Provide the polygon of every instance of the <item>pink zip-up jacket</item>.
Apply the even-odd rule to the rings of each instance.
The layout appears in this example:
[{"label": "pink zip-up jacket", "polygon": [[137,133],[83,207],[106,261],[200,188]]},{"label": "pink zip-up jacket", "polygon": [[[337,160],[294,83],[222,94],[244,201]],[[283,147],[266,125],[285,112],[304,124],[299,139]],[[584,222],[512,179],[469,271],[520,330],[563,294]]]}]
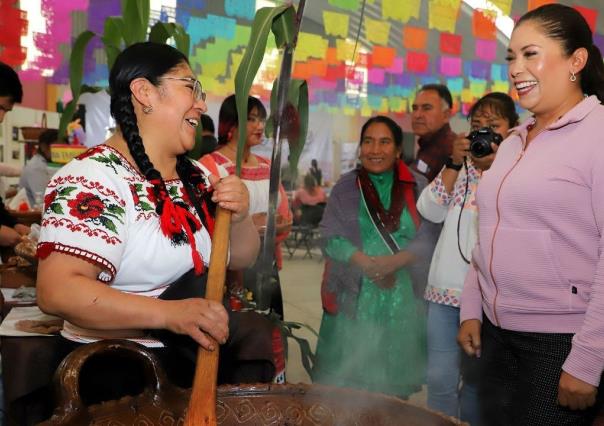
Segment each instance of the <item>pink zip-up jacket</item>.
[{"label": "pink zip-up jacket", "polygon": [[516,128],[501,145],[493,165],[483,176],[476,195],[479,213],[479,239],[472,256],[472,265],[466,278],[461,298],[461,322],[470,319],[482,319],[483,312],[492,323],[504,329],[527,332],[560,333],[575,333],[571,351],[563,366],[563,370],[575,377],[598,387],[604,364],[604,109],[595,96],[589,96],[536,136],[525,149],[527,129],[534,121],[532,117]]}]

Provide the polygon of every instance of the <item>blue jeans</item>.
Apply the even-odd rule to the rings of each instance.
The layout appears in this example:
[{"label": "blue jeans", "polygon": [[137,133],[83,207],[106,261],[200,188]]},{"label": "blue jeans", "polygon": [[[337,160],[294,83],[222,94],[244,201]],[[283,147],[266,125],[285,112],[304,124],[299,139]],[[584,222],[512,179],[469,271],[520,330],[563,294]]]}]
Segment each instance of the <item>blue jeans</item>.
[{"label": "blue jeans", "polygon": [[427,334],[428,357],[427,374],[428,397],[427,402],[430,408],[450,416],[457,417],[473,426],[480,425],[478,398],[477,394],[479,371],[476,358],[467,357],[457,344],[456,338],[459,327],[459,308],[446,305],[429,302],[428,307]]}]

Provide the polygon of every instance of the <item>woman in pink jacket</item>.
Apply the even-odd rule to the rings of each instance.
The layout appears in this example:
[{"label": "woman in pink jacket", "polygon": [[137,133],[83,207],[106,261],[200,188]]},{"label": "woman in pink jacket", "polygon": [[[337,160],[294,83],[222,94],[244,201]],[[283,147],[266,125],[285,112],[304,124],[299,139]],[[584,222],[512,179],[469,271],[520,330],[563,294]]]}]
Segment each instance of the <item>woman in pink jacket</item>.
[{"label": "woman in pink jacket", "polygon": [[461,325],[458,341],[467,354],[482,357],[484,389],[479,393],[490,397],[481,401],[485,423],[491,425],[586,425],[591,423],[601,406],[602,389],[601,378],[604,367],[604,152],[602,133],[604,118],[604,66],[600,52],[593,42],[591,30],[582,15],[571,7],[550,3],[522,16],[513,31],[508,50],[509,74],[522,106],[534,115],[517,127],[501,146],[489,171],[483,175],[476,197],[479,211],[479,236],[461,298]]}]

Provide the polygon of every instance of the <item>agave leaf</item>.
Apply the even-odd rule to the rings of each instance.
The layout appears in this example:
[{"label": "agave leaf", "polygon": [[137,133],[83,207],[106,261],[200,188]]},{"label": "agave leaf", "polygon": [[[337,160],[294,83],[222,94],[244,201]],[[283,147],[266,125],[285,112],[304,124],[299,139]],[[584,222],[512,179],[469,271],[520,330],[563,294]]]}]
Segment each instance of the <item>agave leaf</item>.
[{"label": "agave leaf", "polygon": [[70,83],[73,99],[70,103],[72,107],[68,104],[61,116],[59,127],[59,138],[64,137],[67,125],[71,119],[77,103],[80,94],[83,77],[84,57],[86,48],[90,40],[96,35],[91,31],[83,31],[76,39],[72,48],[70,59]]},{"label": "agave leaf", "polygon": [[272,8],[262,8],[257,11],[253,23],[249,42],[239,67],[235,76],[235,89],[238,119],[238,131],[239,135],[236,166],[236,173],[240,173],[241,166],[243,155],[243,148],[245,144],[247,134],[247,106],[249,93],[254,79],[262,61],[266,48],[268,35],[273,25],[274,20],[285,13],[289,9],[293,10],[293,6],[289,5],[284,5]]}]

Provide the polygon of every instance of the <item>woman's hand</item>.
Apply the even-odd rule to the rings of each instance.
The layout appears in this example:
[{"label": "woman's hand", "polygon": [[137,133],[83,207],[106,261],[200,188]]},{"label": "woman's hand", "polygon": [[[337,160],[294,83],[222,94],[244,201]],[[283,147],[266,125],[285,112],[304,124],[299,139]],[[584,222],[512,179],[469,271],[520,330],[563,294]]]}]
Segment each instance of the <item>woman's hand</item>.
[{"label": "woman's hand", "polygon": [[458,343],[467,355],[480,358],[481,352],[481,321],[477,319],[464,320],[460,327],[457,338]]},{"label": "woman's hand", "polygon": [[248,216],[249,206],[249,194],[246,186],[237,176],[231,175],[219,179],[215,175],[210,175],[209,180],[214,189],[211,199],[221,207],[232,212],[232,222],[236,223],[240,222]]},{"label": "woman's hand", "polygon": [[215,339],[218,343],[224,344],[229,336],[228,325],[228,316],[224,307],[221,303],[200,298],[191,298],[180,300],[166,300],[162,301],[164,321],[164,328],[179,334],[187,334],[203,347],[207,350],[212,351],[216,349],[212,344],[206,333]]},{"label": "woman's hand", "polygon": [[14,230],[20,235],[22,236],[26,236],[29,235],[30,231],[30,227],[19,223],[14,226]]},{"label": "woman's hand", "polygon": [[562,371],[559,383],[558,398],[558,403],[562,406],[570,408],[572,410],[583,410],[594,405],[596,400],[597,391],[596,387],[577,378],[564,371]]},{"label": "woman's hand", "polygon": [[454,164],[459,165],[463,164],[464,158],[469,155],[469,151],[470,141],[465,133],[460,133],[453,143],[452,150],[451,158]]}]

